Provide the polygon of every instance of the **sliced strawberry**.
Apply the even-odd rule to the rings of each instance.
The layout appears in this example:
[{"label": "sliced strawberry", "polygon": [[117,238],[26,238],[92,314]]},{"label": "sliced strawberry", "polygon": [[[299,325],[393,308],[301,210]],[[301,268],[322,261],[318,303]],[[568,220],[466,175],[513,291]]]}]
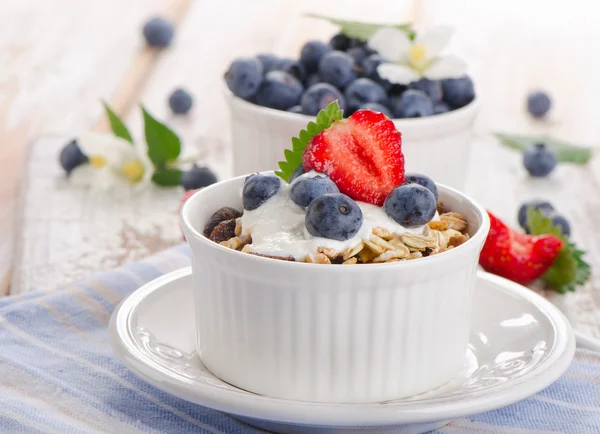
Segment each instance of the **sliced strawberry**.
[{"label": "sliced strawberry", "polygon": [[528,235],[512,230],[496,217],[488,212],[491,220],[491,224],[489,233],[480,255],[479,263],[487,271],[509,279],[522,284],[527,284],[542,276],[547,269],[552,265],[564,243],[559,238],[553,235],[546,235],[536,236]]},{"label": "sliced strawberry", "polygon": [[303,155],[303,164],[306,170],[312,169],[329,175],[341,192],[356,200],[382,206],[387,196],[394,187],[404,183],[404,158],[401,148],[401,133],[396,130],[394,123],[383,114],[369,110],[359,110],[345,120],[337,121],[330,127],[312,138]]}]

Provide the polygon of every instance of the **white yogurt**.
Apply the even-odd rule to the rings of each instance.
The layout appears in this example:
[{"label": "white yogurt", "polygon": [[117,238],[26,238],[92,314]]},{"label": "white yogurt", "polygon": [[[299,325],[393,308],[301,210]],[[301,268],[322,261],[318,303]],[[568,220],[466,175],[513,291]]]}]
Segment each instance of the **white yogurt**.
[{"label": "white yogurt", "polygon": [[[299,261],[304,261],[307,255],[316,253],[319,247],[330,248],[338,252],[342,252],[357,245],[363,240],[368,239],[375,227],[380,227],[398,235],[408,232],[422,234],[425,226],[414,228],[406,228],[398,224],[386,214],[382,207],[362,202],[357,202],[363,213],[363,222],[361,228],[354,237],[344,241],[340,241],[314,236],[308,233],[305,224],[305,210],[293,202],[290,198],[291,185],[282,182],[279,192],[256,209],[251,211],[245,210],[242,217],[242,227],[244,231],[248,230],[252,236],[251,251],[258,254],[281,257],[291,257]],[[302,176],[315,176],[311,173]],[[436,212],[435,220],[440,219]]]}]

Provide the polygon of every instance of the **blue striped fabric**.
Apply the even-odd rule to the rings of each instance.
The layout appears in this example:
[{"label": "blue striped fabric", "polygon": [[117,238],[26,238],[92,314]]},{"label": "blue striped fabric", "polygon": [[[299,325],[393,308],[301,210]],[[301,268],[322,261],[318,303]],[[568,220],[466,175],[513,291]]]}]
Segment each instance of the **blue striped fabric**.
[{"label": "blue striped fabric", "polygon": [[[51,293],[36,292],[0,299],[0,433],[119,433],[257,433],[262,431],[248,427],[227,415],[183,401],[162,392],[138,379],[113,357],[108,340],[107,325],[111,312],[121,299],[143,284],[165,273],[189,264],[189,253],[186,246],[178,246],[147,260],[88,278]],[[435,433],[508,433],[512,434],[550,432],[577,433],[600,433],[600,354],[578,349],[575,362],[558,382],[530,399],[502,409],[455,421]]]}]

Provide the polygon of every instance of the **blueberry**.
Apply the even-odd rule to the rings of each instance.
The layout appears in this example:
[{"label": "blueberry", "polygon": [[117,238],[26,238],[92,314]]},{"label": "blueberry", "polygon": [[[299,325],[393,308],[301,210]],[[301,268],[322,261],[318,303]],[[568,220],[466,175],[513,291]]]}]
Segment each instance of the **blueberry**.
[{"label": "blueberry", "polygon": [[437,187],[435,183],[432,179],[425,175],[416,173],[407,173],[405,176],[405,184],[417,184],[422,186],[426,188],[432,192],[437,203],[439,197]]},{"label": "blueberry", "polygon": [[267,74],[266,73],[276,69],[277,66],[280,60],[277,56],[276,56],[272,54],[265,53],[257,55],[258,60],[260,61],[263,67],[263,73]]},{"label": "blueberry", "polygon": [[532,207],[537,210],[541,211],[544,216],[548,216],[554,212],[554,207],[547,201],[537,199],[533,199],[522,203],[518,211],[518,222],[521,227],[527,231],[528,231],[527,217],[528,209]]},{"label": "blueberry", "polygon": [[547,114],[551,107],[551,100],[549,96],[543,91],[535,91],[530,94],[527,99],[527,108],[530,114],[534,117],[539,118],[543,117]]},{"label": "blueberry", "polygon": [[286,111],[293,113],[303,114],[303,110],[301,105],[296,105],[287,109]]},{"label": "blueberry", "polygon": [[448,112],[450,110],[449,106],[445,103],[441,102],[434,105],[434,114],[440,114]]},{"label": "blueberry", "polygon": [[282,71],[272,71],[267,73],[256,95],[256,100],[257,104],[267,107],[280,110],[286,110],[291,107],[298,104],[304,89],[301,83],[292,75]]},{"label": "blueberry", "polygon": [[560,227],[562,234],[563,235],[567,237],[571,234],[571,230],[570,225],[568,221],[565,217],[561,215],[556,213],[553,213],[549,216],[552,222],[553,226],[557,226]]},{"label": "blueberry", "polygon": [[443,94],[441,81],[437,80],[432,80],[425,78],[421,79],[421,80],[414,82],[409,85],[409,88],[423,91],[427,94],[434,104],[441,103]]},{"label": "blueberry", "polygon": [[361,109],[370,110],[382,113],[391,119],[393,118],[393,114],[390,108],[382,104],[378,103],[367,103],[362,105],[358,108]]},{"label": "blueberry", "polygon": [[303,64],[296,60],[287,58],[284,58],[279,60],[278,64],[276,65],[275,70],[282,71],[290,74],[301,82],[305,80],[306,76],[306,72],[305,68]]},{"label": "blueberry", "polygon": [[185,90],[180,88],[171,93],[168,101],[171,109],[175,114],[186,114],[191,108],[193,104],[193,99],[191,95]]},{"label": "blueberry", "polygon": [[418,90],[410,89],[404,92],[398,97],[389,99],[395,116],[399,118],[409,118],[424,117],[433,115],[433,104],[431,100],[424,92]]},{"label": "blueberry", "polygon": [[354,60],[355,64],[360,66],[366,58],[368,55],[367,50],[363,47],[355,47],[347,50],[346,53],[351,56]]},{"label": "blueberry", "polygon": [[385,200],[383,207],[387,214],[395,221],[399,224],[405,227],[410,228],[422,226],[431,221],[435,214],[437,204],[434,196],[430,190],[418,184],[403,184],[403,185],[395,187]]},{"label": "blueberry", "polygon": [[263,79],[263,69],[262,64],[257,58],[238,58],[232,62],[228,70],[224,75],[228,88],[237,96],[244,99],[249,99],[254,96],[257,92]]},{"label": "blueberry", "polygon": [[362,225],[363,219],[362,211],[356,203],[346,195],[339,193],[328,193],[320,196],[312,201],[306,210],[305,224],[308,231],[311,235],[341,241],[348,240],[358,233]]},{"label": "blueberry", "polygon": [[317,115],[320,110],[326,108],[328,104],[338,99],[338,104],[343,111],[346,107],[346,103],[344,97],[338,89],[331,85],[326,83],[319,83],[312,86],[305,91],[301,99],[301,103],[304,113],[310,115]]},{"label": "blueberry", "polygon": [[345,51],[349,48],[350,48],[351,39],[345,35],[341,33],[338,33],[332,37],[329,43],[333,50],[344,51]]},{"label": "blueberry", "polygon": [[364,59],[362,63],[363,75],[368,78],[370,78],[375,81],[381,78],[377,72],[377,67],[381,64],[387,62],[384,58],[377,54],[372,54]]},{"label": "blueberry", "polygon": [[301,50],[300,57],[300,61],[304,66],[308,73],[313,73],[317,71],[319,66],[320,61],[323,56],[332,50],[331,46],[322,42],[318,41],[309,41],[304,44]]},{"label": "blueberry", "polygon": [[308,88],[312,86],[321,82],[321,79],[318,73],[314,73],[310,75],[309,75],[306,80],[305,83],[305,87]]},{"label": "blueberry", "polygon": [[360,106],[367,103],[384,103],[387,99],[387,95],[385,90],[382,86],[367,78],[359,78],[351,83],[346,89],[344,93],[347,105],[352,109],[356,109]]},{"label": "blueberry", "polygon": [[525,150],[523,154],[523,162],[525,167],[531,176],[538,177],[544,177],[550,174],[555,168],[557,163],[557,159],[554,153],[546,147],[546,145],[542,143],[538,143]]},{"label": "blueberry", "polygon": [[160,48],[164,48],[170,45],[174,34],[174,26],[165,19],[158,17],[148,20],[143,27],[143,34],[149,46]]},{"label": "blueberry", "polygon": [[183,173],[181,180],[181,184],[185,190],[191,190],[200,188],[208,186],[217,182],[218,178],[212,170],[207,167],[198,167],[195,163],[191,169]]},{"label": "blueberry", "polygon": [[455,109],[465,106],[474,100],[475,96],[473,83],[470,77],[464,75],[464,77],[453,79],[446,79],[442,80],[442,88],[444,101],[451,107]]},{"label": "blueberry", "polygon": [[257,209],[260,206],[279,191],[281,183],[279,178],[273,175],[252,174],[247,177],[244,184],[242,197],[244,209],[250,211]]},{"label": "blueberry", "polygon": [[305,173],[306,173],[302,164],[300,164],[292,173],[288,181],[290,184],[298,177]]},{"label": "blueberry", "polygon": [[291,200],[298,205],[305,208],[315,199],[323,194],[332,193],[339,193],[339,189],[336,185],[327,175],[321,174],[314,176],[306,174],[297,178],[291,187],[290,196]]},{"label": "blueberry", "polygon": [[342,89],[356,79],[356,72],[354,69],[354,61],[352,57],[347,54],[340,51],[333,51],[326,54],[321,60],[319,66],[319,73],[323,81]]},{"label": "blueberry", "polygon": [[88,162],[88,157],[84,155],[75,139],[74,139],[66,145],[61,151],[59,155],[59,160],[60,164],[69,176],[72,170],[79,166]]}]

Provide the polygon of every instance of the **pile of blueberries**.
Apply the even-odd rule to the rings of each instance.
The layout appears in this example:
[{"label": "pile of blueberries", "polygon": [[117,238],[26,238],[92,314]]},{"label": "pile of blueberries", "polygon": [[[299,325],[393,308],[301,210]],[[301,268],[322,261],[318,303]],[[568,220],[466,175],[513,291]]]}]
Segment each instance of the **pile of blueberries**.
[{"label": "pile of blueberries", "polygon": [[381,112],[392,118],[410,118],[430,116],[443,113],[463,107],[473,101],[475,94],[472,79],[467,76],[455,79],[435,80],[424,79],[405,85],[393,84],[379,76],[376,68],[387,61],[363,41],[349,38],[341,33],[336,35],[327,43],[316,41],[306,42],[301,50],[299,59],[281,58],[271,54],[260,54],[255,57],[238,58],[233,61],[224,76],[227,85],[234,95],[261,106],[314,116],[331,102],[337,99],[346,117],[359,109],[369,109]]},{"label": "pile of blueberries", "polygon": [[[341,241],[347,240],[356,235],[362,226],[363,218],[361,209],[357,203],[349,197],[341,193],[335,183],[325,174],[314,175],[298,173],[299,177],[290,179],[291,186],[290,197],[293,202],[306,210],[305,221],[306,228],[311,235]],[[406,183],[394,188],[386,199],[383,208],[392,219],[404,227],[418,227],[427,224],[435,215],[437,204],[437,187],[430,178],[419,174],[411,174],[406,176]],[[281,181],[277,176],[257,173],[248,176],[245,181],[242,194],[244,209],[248,211],[255,210],[280,191]]]}]

